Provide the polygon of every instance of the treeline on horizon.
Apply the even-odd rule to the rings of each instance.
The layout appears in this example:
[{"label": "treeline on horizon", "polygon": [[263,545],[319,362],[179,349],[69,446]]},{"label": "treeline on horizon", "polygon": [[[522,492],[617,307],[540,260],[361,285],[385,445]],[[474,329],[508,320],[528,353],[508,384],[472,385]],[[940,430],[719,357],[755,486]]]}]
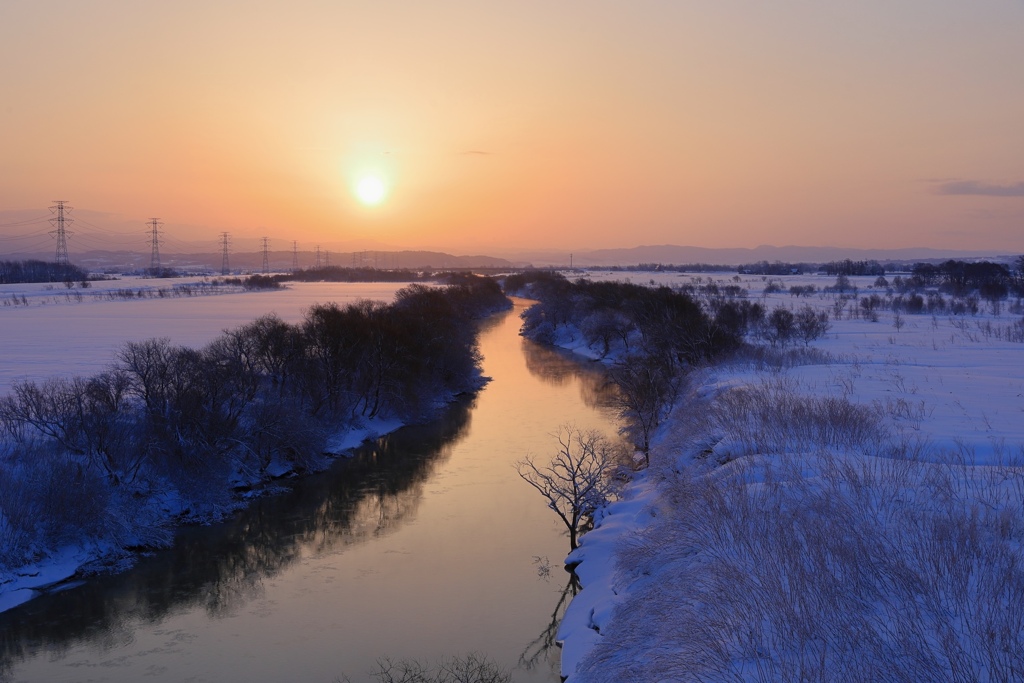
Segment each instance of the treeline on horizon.
[{"label": "treeline on horizon", "polygon": [[304,282],[316,282],[320,281],[335,282],[417,282],[434,280],[441,275],[430,270],[392,269],[381,269],[366,267],[352,267],[326,266],[328,267],[302,269],[286,274],[279,274],[268,276],[279,282],[295,281]]},{"label": "treeline on horizon", "polygon": [[813,262],[802,262],[762,261],[735,266],[703,263],[681,264],[646,263],[623,266],[599,266],[587,267],[580,270],[635,272],[737,272],[741,274],[764,275],[820,274],[855,276],[876,276],[890,274],[908,274],[919,278],[920,286],[939,285],[943,279],[953,282],[966,278],[1000,280],[1010,283],[1024,281],[1024,256],[1019,256],[1010,264],[987,261],[969,261],[950,259],[940,262],[926,262],[859,260],[846,259],[821,263]]},{"label": "treeline on horizon", "polygon": [[[382,269],[367,267],[324,266],[326,267],[300,269],[290,273],[254,274],[247,276],[226,276],[222,278],[226,283],[243,285],[250,289],[262,289],[278,287],[283,283],[291,281],[306,282],[419,282],[435,281],[453,272],[472,272],[479,269]],[[84,282],[97,277],[79,266],[39,260],[0,260],[0,284],[67,282]],[[152,278],[167,279],[182,277],[187,275],[171,267],[162,267],[156,270],[144,268],[143,273]]]},{"label": "treeline on horizon", "polygon": [[246,277],[224,277],[219,279],[226,284],[240,285],[248,290],[280,289],[285,282],[343,282],[347,283],[366,282],[432,282],[449,277],[450,272],[415,271],[405,269],[385,270],[363,267],[352,268],[348,267],[330,266],[317,269],[303,269],[288,273],[264,274],[253,274]]},{"label": "treeline on horizon", "polygon": [[329,436],[378,416],[416,423],[432,418],[454,396],[479,388],[480,377],[476,319],[511,305],[495,281],[472,276],[450,276],[443,287],[414,284],[399,291],[392,304],[362,301],[342,307],[332,303],[312,306],[301,323],[289,324],[272,314],[225,333],[200,350],[174,345],[167,338],[125,343],[109,370],[93,377],[16,383],[10,394],[0,398],[0,567],[15,567],[33,561],[62,544],[101,538],[121,548],[156,546],[169,541],[168,516],[205,520],[232,506],[232,490],[249,488],[283,472],[316,469],[326,462],[324,451]]},{"label": "treeline on horizon", "polygon": [[62,264],[37,260],[10,261],[6,260],[0,260],[0,284],[37,283],[64,282],[86,282],[89,278],[89,271],[71,264]]}]

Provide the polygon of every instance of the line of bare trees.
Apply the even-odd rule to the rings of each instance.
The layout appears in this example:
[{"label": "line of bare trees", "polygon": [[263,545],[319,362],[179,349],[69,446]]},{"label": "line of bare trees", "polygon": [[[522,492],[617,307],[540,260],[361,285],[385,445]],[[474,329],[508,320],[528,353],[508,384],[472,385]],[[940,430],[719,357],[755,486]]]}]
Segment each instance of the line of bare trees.
[{"label": "line of bare trees", "polygon": [[29,259],[31,260],[14,261],[4,260],[0,261],[0,284],[23,283],[63,282],[83,282],[89,279],[88,271],[72,264],[63,264]]},{"label": "line of bare trees", "polygon": [[0,398],[0,565],[16,566],[57,545],[90,536],[109,537],[126,545],[154,545],[166,540],[161,523],[146,527],[153,507],[176,497],[182,514],[202,517],[231,504],[232,488],[266,481],[272,471],[303,470],[322,464],[327,435],[363,420],[387,416],[413,423],[431,418],[452,397],[480,386],[475,319],[509,305],[495,281],[462,275],[441,288],[416,284],[399,291],[393,304],[362,301],[342,308],[335,304],[313,305],[301,323],[292,325],[271,314],[224,334],[203,349],[180,347],[163,338],[126,343],[108,371],[92,377],[17,383],[10,394]]},{"label": "line of bare trees", "polygon": [[614,350],[617,360],[608,371],[609,384],[613,389],[614,401],[625,421],[625,434],[645,457],[649,449],[651,437],[676,397],[687,368],[708,361],[739,346],[748,327],[765,318],[760,304],[742,300],[721,298],[705,306],[688,293],[664,287],[648,287],[629,283],[580,280],[572,282],[557,274],[537,271],[509,276],[505,282],[506,290],[528,296],[540,302],[523,313],[523,335],[541,343],[555,344],[565,335],[582,335],[584,341],[607,355]]}]

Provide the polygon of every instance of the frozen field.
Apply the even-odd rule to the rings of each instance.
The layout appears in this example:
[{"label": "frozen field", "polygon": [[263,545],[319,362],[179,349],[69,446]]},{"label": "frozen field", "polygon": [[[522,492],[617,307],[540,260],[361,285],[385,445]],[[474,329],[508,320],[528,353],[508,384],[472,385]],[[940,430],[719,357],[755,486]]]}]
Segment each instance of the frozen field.
[{"label": "frozen field", "polygon": [[[726,274],[624,273],[611,271],[591,274],[594,279],[622,280],[640,284],[741,286],[747,299],[762,303],[768,313],[779,305],[797,310],[806,305],[828,312],[831,326],[824,337],[810,343],[810,348],[829,353],[830,363],[802,363],[790,368],[767,371],[740,367],[717,369],[715,382],[730,386],[784,376],[804,392],[822,395],[844,395],[859,403],[877,404],[900,415],[898,428],[927,440],[932,447],[968,450],[979,463],[1000,455],[1021,454],[1024,443],[1024,343],[1005,340],[1008,334],[1024,339],[1024,316],[1013,299],[1001,302],[998,312],[981,300],[977,314],[956,315],[949,313],[896,314],[884,302],[897,294],[874,286],[875,277],[849,277],[856,290],[836,317],[836,294],[822,291],[835,283],[836,278],[822,275],[763,276]],[[878,294],[884,304],[875,310],[877,321],[863,315],[859,299]],[[804,295],[791,295],[788,289],[794,286],[813,286],[817,291]],[[782,291],[764,294],[768,280],[782,285]],[[803,348],[803,342],[794,342],[788,348]]]},{"label": "frozen field", "polygon": [[223,293],[185,295],[128,299],[116,295],[119,290],[150,291],[203,283],[202,279],[158,280],[126,277],[117,281],[92,283],[90,289],[66,289],[61,282],[53,285],[35,284],[0,285],[0,395],[7,393],[13,382],[20,380],[41,380],[51,376],[89,376],[104,371],[124,342],[167,336],[175,344],[199,347],[211,341],[224,329],[233,329],[272,311],[289,323],[299,322],[305,309],[316,303],[336,302],[342,305],[360,299],[391,301],[403,283],[289,283],[281,290],[243,292],[240,288],[221,288]]}]

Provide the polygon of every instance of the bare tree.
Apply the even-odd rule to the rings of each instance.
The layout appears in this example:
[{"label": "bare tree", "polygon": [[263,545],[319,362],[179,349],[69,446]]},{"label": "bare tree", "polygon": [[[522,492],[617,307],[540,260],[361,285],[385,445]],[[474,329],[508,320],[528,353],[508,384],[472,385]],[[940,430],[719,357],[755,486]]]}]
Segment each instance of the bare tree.
[{"label": "bare tree", "polygon": [[615,458],[618,448],[596,431],[584,431],[572,425],[562,425],[556,435],[559,443],[559,449],[548,464],[539,464],[534,457],[528,456],[515,464],[519,476],[538,491],[567,528],[570,541],[570,550],[577,548],[580,534],[596,509],[607,502],[611,493],[611,482],[608,475]]},{"label": "bare tree", "polygon": [[645,456],[645,461],[648,465],[651,436],[660,424],[665,411],[676,399],[679,388],[680,376],[664,364],[658,356],[632,355],[609,370],[608,378],[616,389],[609,400],[625,423],[620,433],[632,440],[634,444]]},{"label": "bare tree", "polygon": [[[410,659],[394,661],[387,657],[380,658],[377,662],[378,670],[369,674],[380,683],[511,683],[512,675],[500,667],[485,656],[471,653],[464,656],[457,656],[445,658],[435,666]],[[350,683],[348,676],[342,676],[335,681],[339,683]]]},{"label": "bare tree", "polygon": [[810,342],[818,339],[826,334],[830,326],[828,314],[825,310],[817,311],[809,305],[805,305],[800,311],[795,314],[795,332],[797,337],[804,342],[805,346],[808,346]]},{"label": "bare tree", "polygon": [[763,334],[773,347],[777,345],[785,346],[793,337],[796,332],[796,316],[787,308],[781,306],[774,309],[768,317],[766,323]]}]

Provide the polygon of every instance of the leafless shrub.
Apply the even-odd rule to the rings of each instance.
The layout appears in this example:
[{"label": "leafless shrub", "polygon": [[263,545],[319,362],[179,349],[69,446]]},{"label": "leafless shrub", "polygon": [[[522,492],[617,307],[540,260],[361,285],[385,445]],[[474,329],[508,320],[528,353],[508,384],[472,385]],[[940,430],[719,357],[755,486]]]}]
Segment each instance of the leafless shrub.
[{"label": "leafless shrub", "polygon": [[[461,657],[451,657],[443,660],[435,666],[430,666],[415,660],[402,660],[397,662],[385,657],[378,660],[378,670],[369,674],[380,683],[510,683],[512,679],[511,674],[504,670],[484,656],[472,654]],[[337,681],[347,683],[350,679],[343,677]]]},{"label": "leafless shrub", "polygon": [[882,421],[878,407],[857,404],[844,397],[825,396],[819,397],[801,395],[792,381],[776,377],[755,385],[735,388],[722,393],[710,408],[708,418],[717,432],[728,435],[728,439],[715,454],[719,457],[728,458],[755,453],[773,454],[838,449],[875,453],[887,443],[890,435]]},{"label": "leafless shrub", "polygon": [[741,346],[732,356],[732,361],[741,364],[746,364],[757,370],[779,370],[808,365],[825,365],[833,362],[835,358],[826,351],[820,349],[807,347],[776,348],[760,345],[748,345]]},{"label": "leafless shrub", "polygon": [[57,546],[63,543],[98,537],[105,530],[111,516],[110,504],[111,492],[103,479],[80,460],[49,444],[26,443],[7,455],[3,464],[3,474],[0,481],[0,565],[16,566],[33,559],[32,553],[44,548]]},{"label": "leafless shrub", "polygon": [[818,311],[809,305],[806,305],[797,312],[795,317],[796,327],[795,333],[797,338],[804,342],[805,346],[825,335],[830,327],[829,317],[827,311]]}]

